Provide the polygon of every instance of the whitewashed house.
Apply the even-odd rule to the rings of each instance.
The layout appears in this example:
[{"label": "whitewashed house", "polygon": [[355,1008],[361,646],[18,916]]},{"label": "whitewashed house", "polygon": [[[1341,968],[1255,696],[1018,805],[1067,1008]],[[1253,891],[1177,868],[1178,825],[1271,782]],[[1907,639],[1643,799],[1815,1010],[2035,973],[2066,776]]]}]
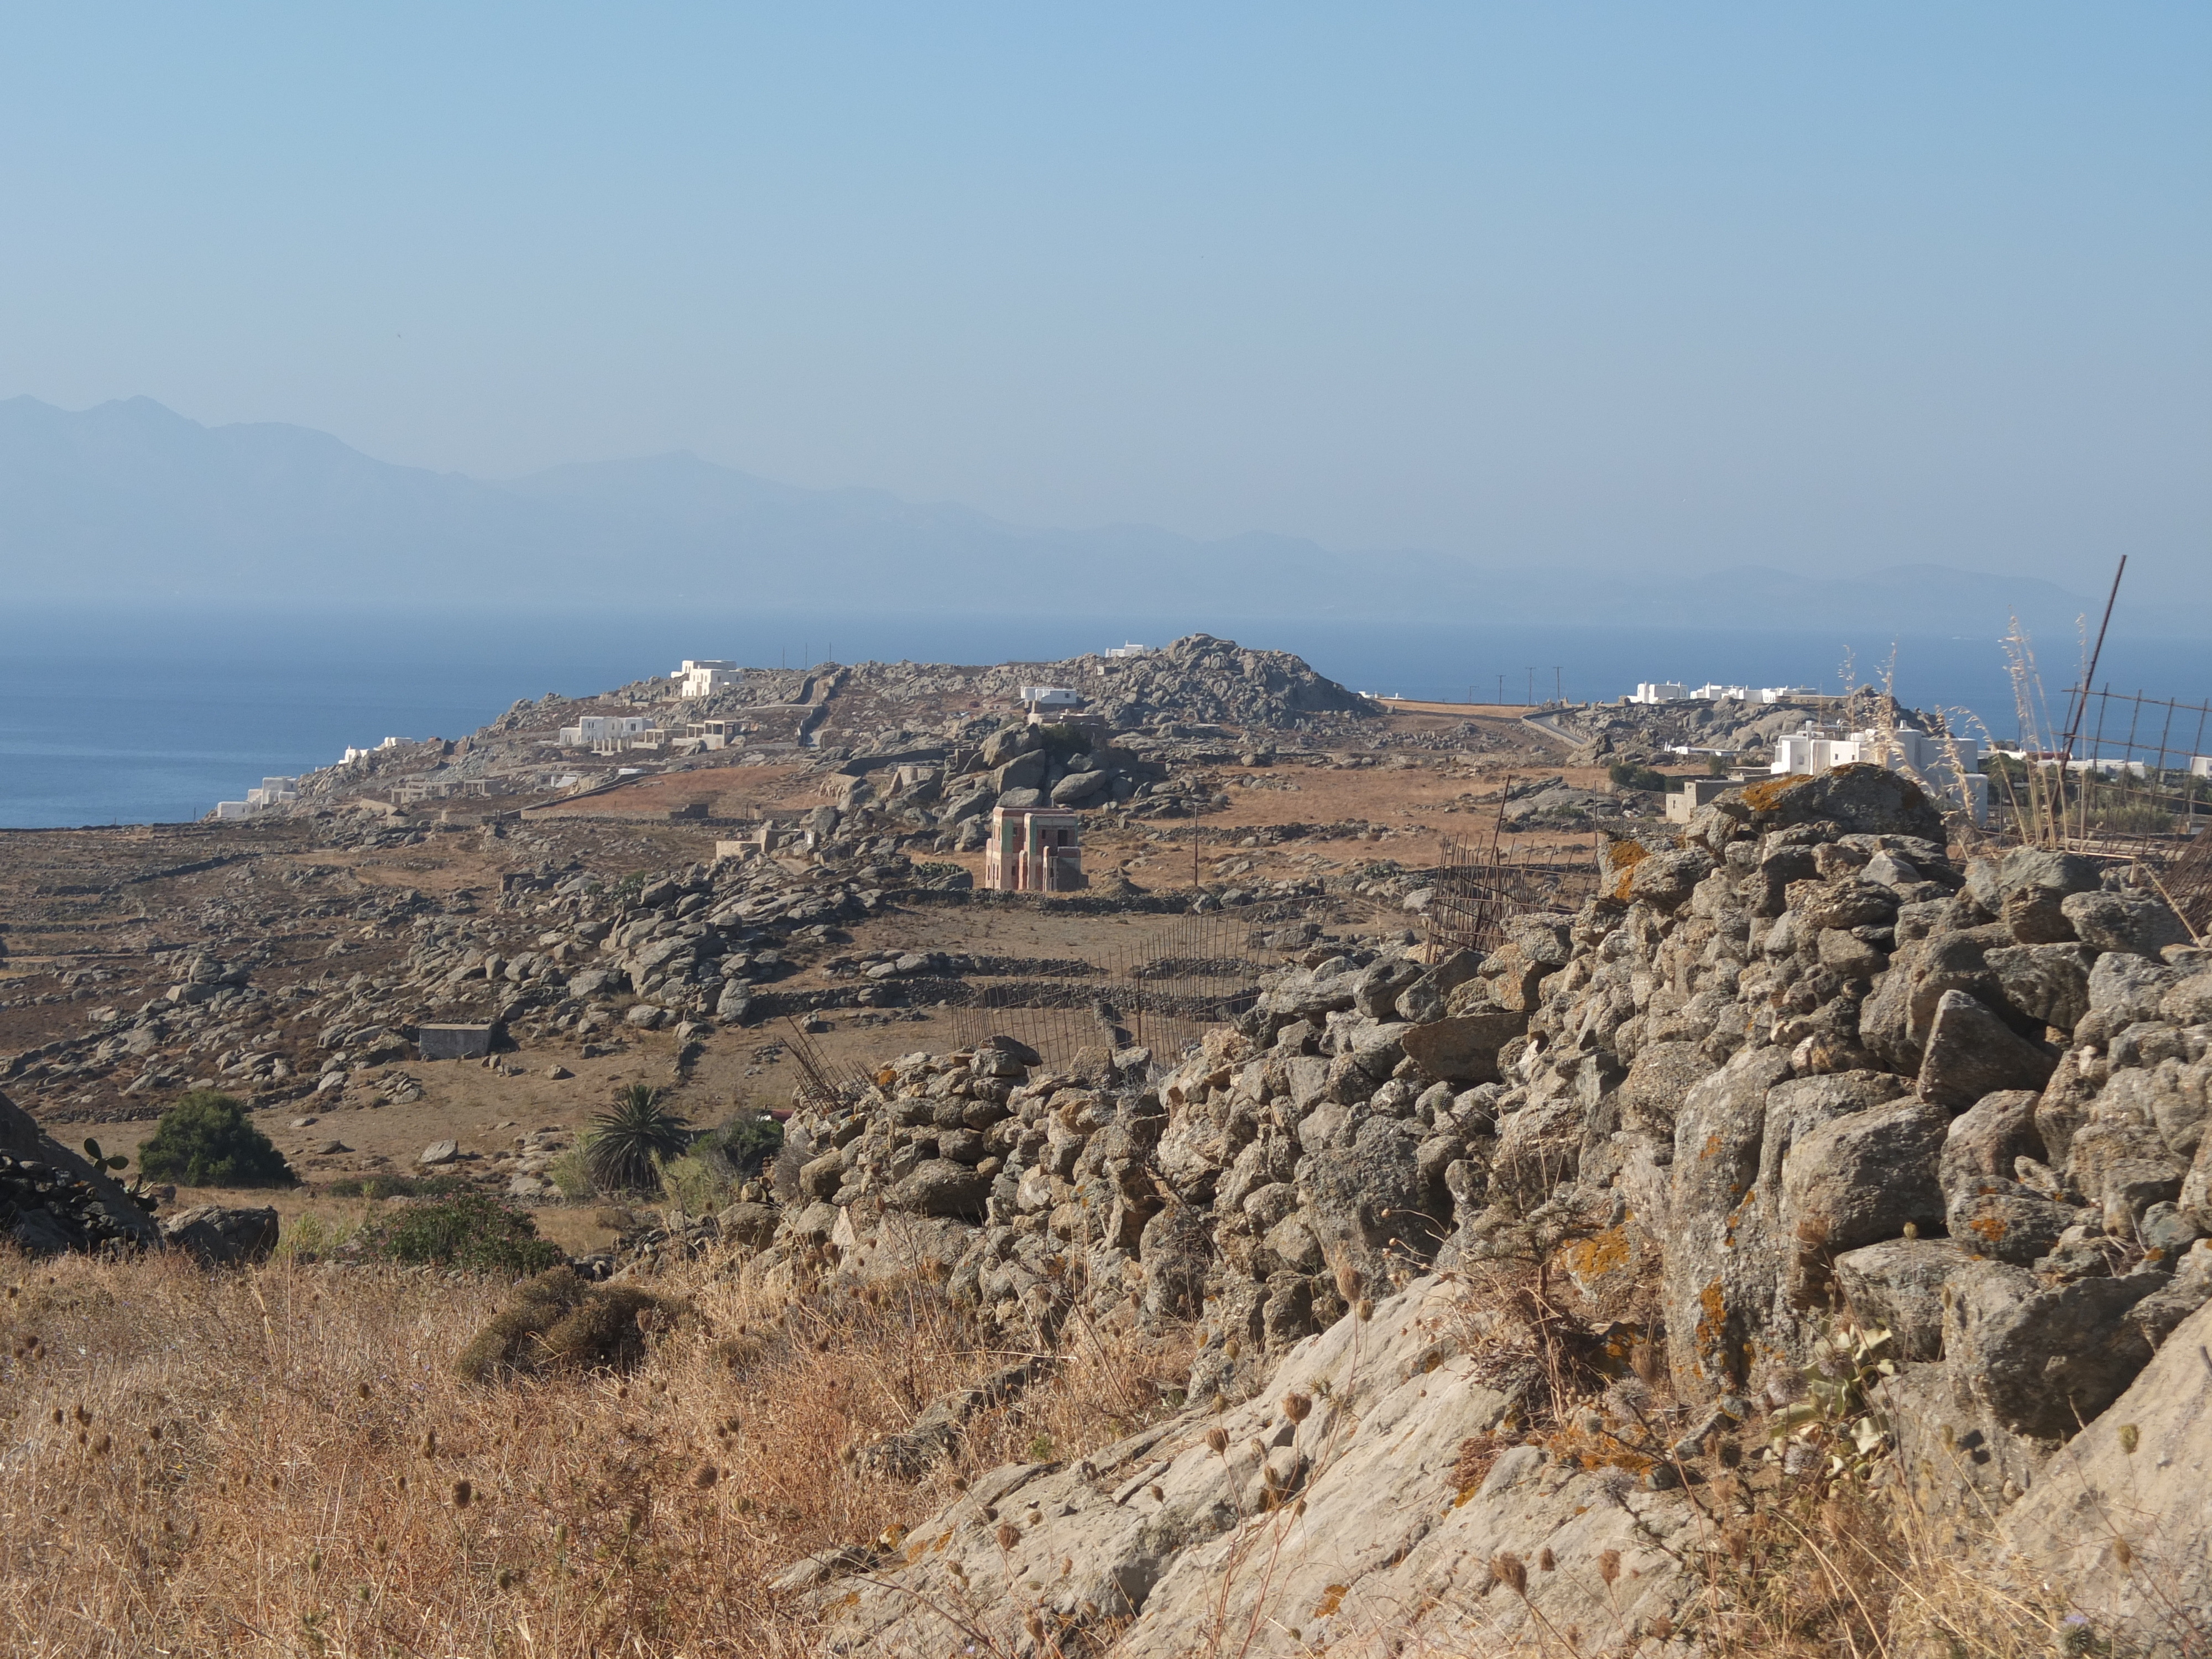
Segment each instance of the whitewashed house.
[{"label": "whitewashed house", "polygon": [[684,700],[702,698],[713,695],[715,691],[737,684],[742,678],[742,669],[732,661],[723,659],[685,659],[670,677],[678,684],[677,696]]}]

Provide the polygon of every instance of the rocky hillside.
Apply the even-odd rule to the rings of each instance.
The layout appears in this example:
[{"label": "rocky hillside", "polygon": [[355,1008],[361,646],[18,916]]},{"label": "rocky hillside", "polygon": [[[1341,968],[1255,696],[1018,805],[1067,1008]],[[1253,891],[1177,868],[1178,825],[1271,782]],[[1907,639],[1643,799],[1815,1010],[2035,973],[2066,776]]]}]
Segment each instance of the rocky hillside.
[{"label": "rocky hillside", "polygon": [[[799,1112],[772,1205],[726,1220],[766,1245],[745,1271],[769,1287],[826,1270],[864,1280],[932,1263],[1030,1352],[1194,1316],[1206,1334],[1181,1416],[1078,1467],[1019,1465],[994,1473],[896,1547],[800,1563],[789,1585],[817,1599],[830,1652],[935,1652],[957,1631],[1024,1621],[1035,1642],[1120,1629],[1123,1653],[1184,1652],[1231,1626],[1252,1653],[1409,1629],[1441,1641],[1527,1621],[1586,1632],[1583,1652],[1663,1633],[1711,1592],[1675,1540],[1708,1507],[1747,1501],[1760,1482],[1819,1481],[1838,1445],[1945,1514],[2002,1513],[2094,1447],[2138,1374],[2212,1296],[2211,961],[2160,900],[2075,857],[2027,850],[1960,861],[1927,800],[1894,774],[1856,768],[1729,794],[1671,842],[1615,843],[1602,895],[1571,916],[1523,918],[1501,950],[1433,962],[1316,947],[1276,978],[1245,1024],[1161,1075],[1141,1052],[1102,1050],[1059,1074],[1012,1042],[885,1064],[871,1086]],[[2081,1591],[2115,1561],[2203,1590],[2202,1516],[2169,1482],[2115,1544],[2075,1551]],[[959,1433],[954,1401],[873,1455],[894,1476]],[[1877,1402],[1863,1432],[1820,1413],[1839,1393],[1838,1355],[1859,1355]],[[2173,1612],[2147,1590],[2109,1612],[2146,1630]],[[2051,1553],[2050,1513],[2014,1548]]]}]

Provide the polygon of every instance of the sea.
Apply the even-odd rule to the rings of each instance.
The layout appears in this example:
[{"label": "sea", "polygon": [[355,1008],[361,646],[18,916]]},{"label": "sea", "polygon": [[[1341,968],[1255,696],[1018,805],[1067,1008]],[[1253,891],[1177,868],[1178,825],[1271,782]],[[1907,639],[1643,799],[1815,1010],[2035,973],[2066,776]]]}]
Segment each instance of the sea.
[{"label": "sea", "polygon": [[[1444,617],[1400,623],[1064,611],[1048,614],[712,612],[689,607],[584,612],[483,608],[152,609],[122,604],[109,608],[19,606],[0,612],[0,829],[191,821],[270,775],[295,775],[386,738],[459,737],[526,697],[586,695],[673,669],[683,658],[723,658],[760,667],[872,660],[966,663],[1048,661],[1127,643],[1158,644],[1193,631],[1299,654],[1319,672],[1362,692],[1428,700],[1513,703],[1617,699],[1644,680],[1804,686],[1829,692],[1888,678],[1908,705],[1972,714],[1996,738],[2021,735],[2005,651],[1996,636],[1847,637],[1838,633],[1536,627]],[[2115,637],[2106,643],[2096,680],[2117,690],[2198,702],[2212,696],[2212,655],[2200,640]],[[2040,665],[2051,699],[2078,674],[2079,641],[2067,640]]]}]

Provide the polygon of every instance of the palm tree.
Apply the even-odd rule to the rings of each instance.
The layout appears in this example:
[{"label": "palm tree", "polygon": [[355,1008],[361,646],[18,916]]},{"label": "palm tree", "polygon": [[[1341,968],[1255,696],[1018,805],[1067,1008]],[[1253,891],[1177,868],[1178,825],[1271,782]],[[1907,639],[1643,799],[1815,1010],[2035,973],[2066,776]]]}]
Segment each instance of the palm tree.
[{"label": "palm tree", "polygon": [[586,1165],[594,1184],[608,1191],[649,1189],[657,1183],[656,1158],[674,1158],[686,1149],[693,1133],[686,1119],[666,1105],[662,1091],[639,1083],[620,1091],[612,1108],[593,1115],[586,1152]]}]

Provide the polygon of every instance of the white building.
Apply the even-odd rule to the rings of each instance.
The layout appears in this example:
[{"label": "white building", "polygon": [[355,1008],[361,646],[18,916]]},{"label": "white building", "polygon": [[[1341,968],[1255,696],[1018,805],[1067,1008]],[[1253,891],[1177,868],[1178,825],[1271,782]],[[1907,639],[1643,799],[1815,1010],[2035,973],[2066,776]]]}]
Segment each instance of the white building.
[{"label": "white building", "polygon": [[1019,698],[1031,711],[1073,709],[1081,705],[1083,698],[1073,689],[1037,685],[1025,685],[1019,688]]},{"label": "white building", "polygon": [[1639,683],[1636,691],[1628,700],[1632,703],[1653,705],[1686,700],[1690,695],[1684,683]]},{"label": "white building", "polygon": [[1150,654],[1153,647],[1133,642],[1125,642],[1121,647],[1108,648],[1103,654],[1108,659],[1126,659],[1139,658]]},{"label": "white building", "polygon": [[558,741],[563,747],[591,747],[601,752],[612,752],[617,749],[657,741],[657,725],[651,717],[635,715],[583,715],[572,726],[559,728]]},{"label": "white building", "polygon": [[1799,732],[1778,738],[1770,771],[1775,775],[1816,774],[1849,764],[1872,763],[1910,775],[1954,805],[1966,807],[1977,825],[1987,823],[1990,780],[1979,770],[1981,750],[1978,739],[1932,734],[1904,726],[1891,731],[1863,730],[1844,734],[1820,729],[1808,720]]},{"label": "white building", "polygon": [[738,684],[742,676],[742,670],[734,662],[722,659],[685,659],[670,678],[678,683],[677,696],[685,699],[704,698],[716,691]]},{"label": "white building", "polygon": [[2197,777],[2212,778],[2212,756],[2199,756],[2191,757],[2190,767],[2191,775]]}]

